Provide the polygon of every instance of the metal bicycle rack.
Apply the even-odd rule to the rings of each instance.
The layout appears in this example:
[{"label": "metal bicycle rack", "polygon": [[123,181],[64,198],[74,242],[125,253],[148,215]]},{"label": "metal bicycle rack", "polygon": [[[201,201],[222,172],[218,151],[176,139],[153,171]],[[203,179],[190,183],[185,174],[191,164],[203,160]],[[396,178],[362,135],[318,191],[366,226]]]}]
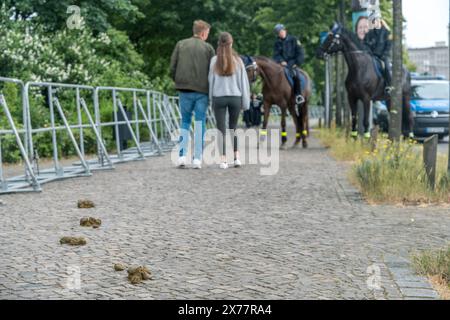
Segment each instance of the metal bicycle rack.
[{"label": "metal bicycle rack", "polygon": [[[99,129],[100,136],[103,137],[104,128],[111,127],[115,130],[113,138],[116,150],[116,154],[110,156],[113,163],[127,162],[129,161],[142,160],[146,157],[162,155],[163,150],[157,134],[158,130],[156,123],[159,120],[154,117],[154,109],[152,109],[151,96],[149,91],[141,89],[110,87],[95,87],[94,101],[96,112],[96,124]],[[113,115],[113,122],[103,122],[100,103],[100,96],[101,92],[107,93],[111,99]],[[124,148],[121,144],[120,131],[122,125],[130,136],[134,146],[129,148]],[[127,111],[123,101],[125,94],[131,95],[132,103],[132,111]],[[142,141],[141,136],[141,130],[144,128],[148,129],[149,135],[148,141]],[[145,98],[145,105],[141,102]]]},{"label": "metal bicycle rack", "polygon": [[[93,170],[98,170],[113,169],[113,164],[106,150],[90,111],[89,111],[87,102],[83,96],[89,97],[89,100],[94,104],[94,88],[90,86],[77,85],[54,83],[48,83],[30,82],[25,85],[26,103],[28,130],[28,152],[33,164],[33,169],[38,179],[41,184],[57,180],[75,177],[91,176]],[[33,108],[30,97],[33,93],[33,89],[46,90],[46,96],[49,112],[49,118],[50,124],[40,128],[32,128],[31,109]],[[53,163],[53,167],[41,170],[39,167],[39,155],[36,149],[35,142],[36,136],[51,133]],[[67,134],[71,143],[71,145],[80,162],[63,165],[58,145],[58,138],[59,134]],[[84,135],[85,130],[92,130],[95,136],[98,149],[101,153],[102,161],[96,164],[89,161],[86,157]],[[77,120],[75,124],[71,124],[66,115],[68,108],[62,105],[58,96],[64,92],[69,92],[74,95]],[[79,143],[75,137],[74,130],[79,131]],[[83,123],[83,113],[87,118],[87,123]]]},{"label": "metal bicycle rack", "polygon": [[[160,92],[142,89],[111,87],[102,87],[44,82],[29,82],[25,84],[20,80],[0,77],[0,83],[13,83],[20,88],[21,99],[22,125],[12,115],[4,95],[0,90],[0,117],[4,114],[6,121],[2,122],[7,128],[0,128],[0,194],[18,192],[41,191],[41,185],[52,181],[69,178],[91,176],[94,171],[114,169],[114,163],[142,160],[147,157],[158,156],[173,149],[179,142],[181,114],[178,97],[168,96]],[[3,136],[13,137],[21,156],[24,174],[5,178],[1,144]],[[207,128],[215,126],[215,119],[210,107],[207,110]],[[51,162],[45,161],[40,162],[39,153],[52,154]],[[63,159],[63,150],[66,155],[74,156],[79,160]],[[41,148],[49,144],[50,148],[46,150]],[[35,108],[37,104],[46,108]],[[18,166],[13,166],[15,173]]]},{"label": "metal bicycle rack", "polygon": [[172,150],[174,146],[178,143],[179,138],[180,122],[181,117],[180,112],[178,106],[175,102],[177,100],[171,99],[165,95],[159,92],[149,91],[152,97],[152,101],[155,115],[158,115],[156,119],[155,119],[158,127],[159,137],[163,148],[165,152]]},{"label": "metal bicycle rack", "polygon": [[[42,190],[39,182],[33,171],[32,165],[28,157],[27,142],[23,143],[20,134],[24,134],[25,142],[27,139],[27,120],[26,122],[27,112],[24,108],[25,94],[25,87],[22,81],[15,79],[0,77],[0,82],[5,83],[13,83],[21,87],[22,108],[24,123],[24,129],[17,129],[16,125],[12,116],[5,97],[0,90],[0,104],[8,122],[9,128],[0,130],[0,194],[16,192],[37,192]],[[2,148],[1,143],[2,136],[6,136],[8,135],[13,135],[18,146],[23,163],[24,171],[24,175],[8,178],[4,177]]]}]

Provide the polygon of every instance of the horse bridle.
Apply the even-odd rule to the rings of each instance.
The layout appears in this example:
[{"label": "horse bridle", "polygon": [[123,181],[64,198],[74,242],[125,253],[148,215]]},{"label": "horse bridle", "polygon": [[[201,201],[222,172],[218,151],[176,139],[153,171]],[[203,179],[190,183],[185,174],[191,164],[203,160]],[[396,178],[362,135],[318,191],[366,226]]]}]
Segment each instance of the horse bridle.
[{"label": "horse bridle", "polygon": [[248,64],[245,66],[246,70],[252,70],[252,79],[249,81],[253,84],[257,79],[257,74],[258,66],[256,62],[252,57],[248,57],[250,61],[250,64]]},{"label": "horse bridle", "polygon": [[333,35],[333,39],[327,49],[327,51],[331,50],[335,45],[339,45],[341,41],[340,36],[341,35],[332,33]]}]

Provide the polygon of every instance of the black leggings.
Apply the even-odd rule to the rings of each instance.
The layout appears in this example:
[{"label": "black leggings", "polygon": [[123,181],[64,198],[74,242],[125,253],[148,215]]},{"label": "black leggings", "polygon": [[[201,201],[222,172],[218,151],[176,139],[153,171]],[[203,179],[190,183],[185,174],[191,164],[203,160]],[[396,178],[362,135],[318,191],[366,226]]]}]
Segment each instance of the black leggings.
[{"label": "black leggings", "polygon": [[226,113],[228,109],[229,115],[229,129],[232,129],[232,135],[234,146],[234,152],[238,152],[238,143],[237,138],[234,134],[234,130],[236,129],[239,117],[242,102],[242,98],[237,96],[226,96],[222,97],[213,97],[213,108],[217,124],[217,129],[221,132],[223,137],[222,150],[222,155],[226,155]]}]

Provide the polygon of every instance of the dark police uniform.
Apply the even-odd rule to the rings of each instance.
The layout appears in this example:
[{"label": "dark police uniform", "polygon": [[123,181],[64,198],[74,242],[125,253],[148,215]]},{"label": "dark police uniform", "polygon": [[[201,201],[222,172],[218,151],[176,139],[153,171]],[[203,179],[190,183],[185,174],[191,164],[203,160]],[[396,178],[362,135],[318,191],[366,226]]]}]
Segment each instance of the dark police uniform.
[{"label": "dark police uniform", "polygon": [[301,84],[294,69],[294,65],[299,67],[303,64],[304,60],[304,51],[301,45],[300,41],[298,41],[296,37],[289,35],[284,39],[278,38],[275,43],[274,48],[274,54],[273,58],[276,62],[281,63],[284,61],[286,62],[289,68],[294,79],[294,90],[296,96],[301,95]]},{"label": "dark police uniform", "polygon": [[370,49],[373,54],[384,62],[385,66],[385,73],[386,86],[391,86],[391,71],[390,56],[391,46],[390,33],[384,26],[379,29],[373,29],[368,32],[365,38],[365,43]]},{"label": "dark police uniform", "polygon": [[261,124],[261,115],[262,117],[261,108],[262,104],[261,100],[257,99],[253,100],[253,98],[250,103],[250,108],[247,110],[243,112],[243,120],[245,123],[247,128],[249,128],[252,126],[260,126]]}]

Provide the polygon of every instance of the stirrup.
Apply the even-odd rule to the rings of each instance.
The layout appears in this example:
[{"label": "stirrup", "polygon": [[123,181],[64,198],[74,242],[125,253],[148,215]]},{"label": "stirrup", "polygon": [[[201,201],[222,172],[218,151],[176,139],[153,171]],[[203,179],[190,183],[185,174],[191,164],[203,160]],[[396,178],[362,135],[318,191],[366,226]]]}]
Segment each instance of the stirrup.
[{"label": "stirrup", "polygon": [[304,97],[301,95],[297,95],[296,98],[296,104],[299,105],[303,104],[305,101]]},{"label": "stirrup", "polygon": [[387,86],[385,89],[386,94],[391,95],[393,88],[392,86]]}]

